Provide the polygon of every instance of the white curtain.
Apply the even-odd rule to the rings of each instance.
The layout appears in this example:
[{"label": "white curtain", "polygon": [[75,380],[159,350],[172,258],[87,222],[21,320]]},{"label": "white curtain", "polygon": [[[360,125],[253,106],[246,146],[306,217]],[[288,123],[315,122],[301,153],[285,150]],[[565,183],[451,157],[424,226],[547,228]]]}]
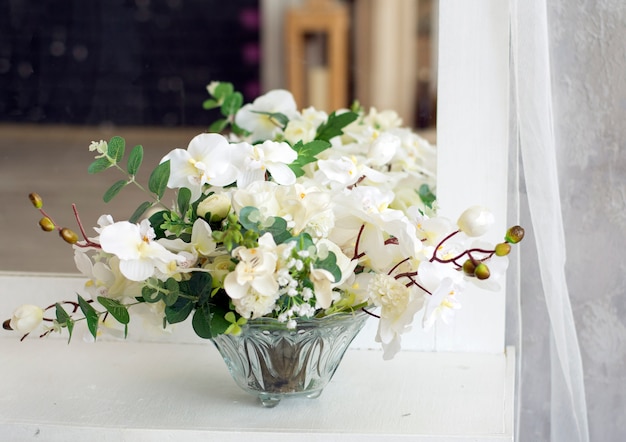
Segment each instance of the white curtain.
[{"label": "white curtain", "polygon": [[522,361],[518,427],[520,441],[626,441],[626,260],[622,258],[626,245],[626,156],[623,152],[626,142],[626,2],[619,0],[512,0],[512,51],[516,138],[521,154],[521,217],[531,234],[522,248],[521,265],[521,322],[519,340]]}]

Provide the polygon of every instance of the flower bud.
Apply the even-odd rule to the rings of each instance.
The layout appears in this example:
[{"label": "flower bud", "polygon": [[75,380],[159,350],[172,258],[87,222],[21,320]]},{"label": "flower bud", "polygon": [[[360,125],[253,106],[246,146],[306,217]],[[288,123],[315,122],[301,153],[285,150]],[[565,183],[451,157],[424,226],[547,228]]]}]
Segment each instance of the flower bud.
[{"label": "flower bud", "polygon": [[474,263],[471,259],[467,259],[463,264],[462,268],[464,273],[469,276],[474,276],[476,267]]},{"label": "flower bud", "polygon": [[63,228],[59,233],[63,240],[70,244],[74,244],[78,241],[78,237],[76,233],[71,230],[67,228]]},{"label": "flower bud", "polygon": [[479,280],[483,280],[488,279],[490,275],[490,271],[488,267],[485,263],[481,263],[476,266],[475,273],[475,275]]},{"label": "flower bud", "polygon": [[42,208],[43,204],[42,198],[36,193],[30,193],[29,196],[29,198],[34,207],[38,209]]},{"label": "flower bud", "polygon": [[40,219],[39,224],[42,230],[49,232],[55,229],[55,226],[51,219],[47,217],[44,217]]},{"label": "flower bud", "polygon": [[511,250],[511,246],[508,242],[504,242],[496,245],[495,250],[495,254],[498,256],[505,256],[509,254]]},{"label": "flower bud", "polygon": [[505,237],[505,241],[508,243],[515,244],[519,242],[523,239],[525,233],[524,229],[520,226],[513,226],[507,230]]},{"label": "flower bud", "polygon": [[14,312],[9,322],[9,327],[13,330],[23,333],[29,333],[38,327],[43,320],[44,311],[40,307],[33,305],[26,304],[17,308]]},{"label": "flower bud", "polygon": [[215,222],[224,219],[229,213],[231,206],[230,198],[226,195],[222,194],[212,194],[198,204],[197,210],[196,212],[198,216],[205,217],[210,213],[210,221]]},{"label": "flower bud", "polygon": [[481,206],[472,206],[464,211],[458,219],[457,224],[460,230],[470,237],[476,237],[481,236],[486,233],[494,222],[494,216],[489,210]]}]

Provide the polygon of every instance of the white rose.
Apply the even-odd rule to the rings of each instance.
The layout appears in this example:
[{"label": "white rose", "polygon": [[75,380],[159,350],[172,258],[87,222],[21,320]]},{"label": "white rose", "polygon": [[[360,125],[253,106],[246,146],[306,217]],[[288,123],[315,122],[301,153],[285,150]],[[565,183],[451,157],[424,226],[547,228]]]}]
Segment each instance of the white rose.
[{"label": "white rose", "polygon": [[44,311],[39,307],[34,305],[26,304],[17,308],[14,312],[10,320],[10,324],[11,329],[24,333],[30,333],[42,323]]},{"label": "white rose", "polygon": [[197,215],[203,217],[210,213],[211,215],[210,221],[219,221],[225,218],[229,213],[231,206],[231,200],[227,195],[219,193],[214,193],[199,203],[197,209]]},{"label": "white rose", "polygon": [[494,216],[487,208],[480,206],[472,206],[464,211],[458,219],[457,224],[460,230],[470,237],[476,237],[481,236],[486,233],[494,222]]}]

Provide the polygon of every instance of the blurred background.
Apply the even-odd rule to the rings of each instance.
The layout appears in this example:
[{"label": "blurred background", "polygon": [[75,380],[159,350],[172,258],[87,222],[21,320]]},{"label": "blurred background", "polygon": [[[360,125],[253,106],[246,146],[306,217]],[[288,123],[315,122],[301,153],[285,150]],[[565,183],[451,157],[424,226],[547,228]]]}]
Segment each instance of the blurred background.
[{"label": "blurred background", "polygon": [[90,142],[118,135],[127,140],[127,149],[142,143],[146,155],[138,180],[146,179],[151,168],[171,149],[185,146],[194,135],[206,130],[219,114],[201,108],[207,96],[206,85],[212,81],[231,81],[248,102],[270,89],[285,88],[294,92],[299,108],[312,106],[329,111],[350,105],[357,99],[363,106],[397,110],[405,125],[420,130],[431,142],[435,142],[436,114],[436,0],[239,0],[231,3],[218,0],[110,0],[106,1],[0,0],[0,203],[4,209],[0,213],[0,270],[58,272],[76,272],[70,249],[54,234],[45,234],[37,226],[40,215],[28,204],[27,193],[40,192],[48,212],[57,224],[77,228],[71,206],[74,202],[86,227],[91,228],[102,213],[110,213],[117,219],[127,218],[144,198],[139,190],[127,188],[106,206],[100,197],[113,182],[125,177],[113,170],[91,177],[86,171],[94,156],[87,151]]}]

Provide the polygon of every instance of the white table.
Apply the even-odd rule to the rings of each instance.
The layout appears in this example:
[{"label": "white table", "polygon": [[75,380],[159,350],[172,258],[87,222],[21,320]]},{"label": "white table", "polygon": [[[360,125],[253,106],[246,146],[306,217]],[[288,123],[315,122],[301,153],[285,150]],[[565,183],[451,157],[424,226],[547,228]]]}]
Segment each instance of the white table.
[{"label": "white table", "polygon": [[[10,441],[32,440],[47,441],[192,441],[199,440],[240,441],[368,441],[513,441],[514,350],[510,348],[501,354],[401,352],[393,361],[383,361],[380,351],[350,349],[347,353],[334,378],[318,399],[285,399],[274,409],[263,408],[256,398],[239,389],[232,380],[220,356],[211,343],[192,338],[177,342],[113,341],[86,343],[76,334],[69,346],[64,338],[40,339],[30,337],[21,343],[17,334],[2,331],[0,337],[0,439]],[[58,296],[57,290],[71,289],[82,282],[75,277],[0,274],[0,313],[4,319],[17,304],[20,296],[31,301],[36,297]],[[44,288],[47,294],[33,293]]]}]

